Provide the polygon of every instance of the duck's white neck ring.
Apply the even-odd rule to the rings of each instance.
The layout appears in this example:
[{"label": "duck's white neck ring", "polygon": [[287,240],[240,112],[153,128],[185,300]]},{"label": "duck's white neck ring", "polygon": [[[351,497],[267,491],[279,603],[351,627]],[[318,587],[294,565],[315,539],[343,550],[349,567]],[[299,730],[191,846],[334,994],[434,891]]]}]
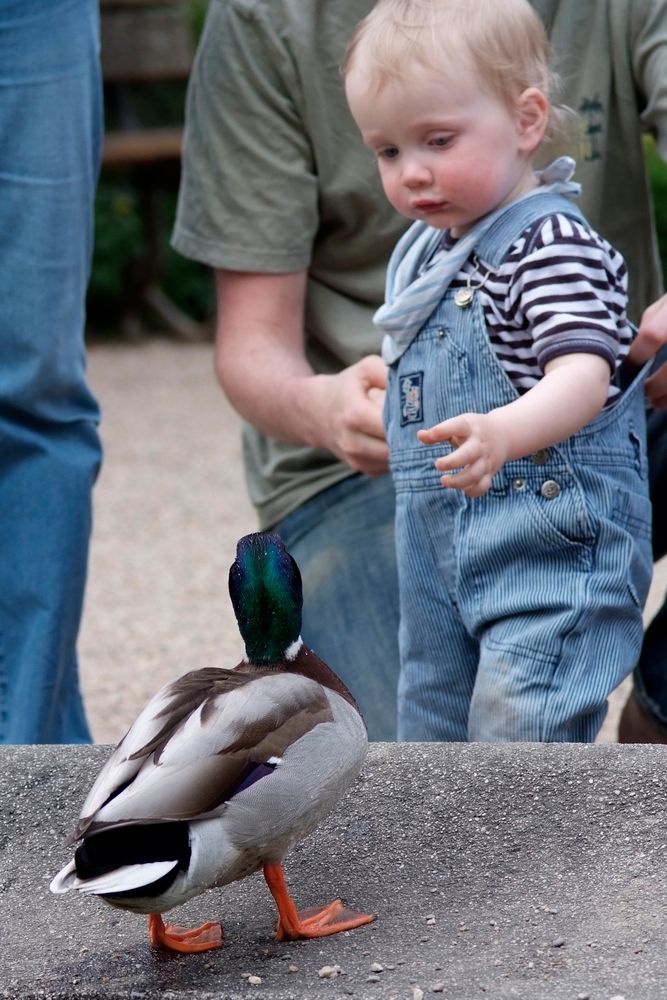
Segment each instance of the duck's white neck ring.
[{"label": "duck's white neck ring", "polygon": [[286,660],[291,661],[295,659],[299,651],[303,645],[303,641],[300,635],[285,651],[284,655]]}]

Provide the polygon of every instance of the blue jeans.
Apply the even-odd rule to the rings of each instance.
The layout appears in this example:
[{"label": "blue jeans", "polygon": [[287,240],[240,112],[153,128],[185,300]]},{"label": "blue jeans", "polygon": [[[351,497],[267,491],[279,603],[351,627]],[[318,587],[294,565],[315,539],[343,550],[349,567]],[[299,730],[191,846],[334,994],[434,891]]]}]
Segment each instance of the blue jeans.
[{"label": "blue jeans", "polygon": [[81,615],[91,523],[91,492],[101,458],[97,429],[99,410],[86,384],[84,343],[85,295],[91,261],[93,204],[102,132],[98,0],[5,0],[0,5],[0,619],[0,743],[85,742],[91,741],[79,689],[75,645]]},{"label": "blue jeans", "polygon": [[396,736],[396,691],[399,668],[398,641],[398,590],[394,543],[394,490],[389,476],[376,478],[355,474],[315,496],[275,526],[302,571],[304,598],[303,639],[342,679],[359,703],[372,741],[394,740]]}]

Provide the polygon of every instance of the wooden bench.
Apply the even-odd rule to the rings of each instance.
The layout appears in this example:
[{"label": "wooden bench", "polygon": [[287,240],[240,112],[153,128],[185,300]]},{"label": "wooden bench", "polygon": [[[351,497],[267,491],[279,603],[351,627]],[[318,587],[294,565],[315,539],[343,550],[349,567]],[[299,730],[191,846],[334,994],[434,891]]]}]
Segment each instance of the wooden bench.
[{"label": "wooden bench", "polygon": [[143,307],[148,306],[175,336],[190,339],[205,336],[202,327],[179,309],[161,287],[166,224],[163,215],[164,190],[175,190],[178,183],[183,133],[182,102],[178,103],[174,123],[146,124],[138,110],[143,92],[158,84],[174,84],[183,89],[192,65],[195,47],[189,9],[192,5],[180,0],[100,0],[101,30],[101,60],[105,97],[106,128],[102,156],[102,171],[123,172],[129,176],[137,193],[145,238],[144,252],[134,261],[127,283],[124,324],[129,331],[142,325],[139,317]]}]

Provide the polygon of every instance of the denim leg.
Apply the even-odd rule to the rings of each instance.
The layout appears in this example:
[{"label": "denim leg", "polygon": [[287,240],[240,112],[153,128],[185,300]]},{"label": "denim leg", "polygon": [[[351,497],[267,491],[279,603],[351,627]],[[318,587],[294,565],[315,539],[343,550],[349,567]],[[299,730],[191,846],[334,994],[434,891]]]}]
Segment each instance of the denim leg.
[{"label": "denim leg", "polygon": [[0,639],[0,743],[89,742],[90,737],[79,689],[75,643],[81,615],[91,523],[91,491],[99,466],[98,409],[85,380],[84,313],[92,245],[92,212],[102,131],[98,0],[11,0],[0,5],[0,342]]},{"label": "denim leg", "polygon": [[398,690],[398,737],[404,741],[436,741],[463,742],[467,740],[469,706],[477,670],[480,643],[468,633],[456,603],[457,557],[457,510],[460,506],[459,497],[452,491],[445,491],[439,484],[436,488],[412,492],[409,474],[397,473],[396,545],[399,561],[400,624],[399,637],[401,668]]},{"label": "denim leg", "polygon": [[480,655],[479,671],[471,704],[469,739],[490,742],[594,742],[605,718],[608,696],[629,671],[641,639],[642,627],[640,609],[608,608],[592,600],[579,616],[575,627],[565,631],[559,649],[552,651],[539,643],[545,624],[540,618],[498,624],[485,634]]},{"label": "denim leg", "polygon": [[[634,674],[634,691],[639,703],[667,728],[667,596],[645,633],[640,658]],[[648,445],[651,495],[653,511],[653,542],[654,560],[658,560],[667,554],[667,518],[664,513],[667,508],[667,412],[651,410],[648,416]]]},{"label": "denim leg", "polygon": [[[593,742],[604,720],[609,694],[630,674],[638,658],[643,636],[642,609],[651,576],[650,513],[647,495],[631,510],[621,501],[617,509],[603,508],[605,476],[590,470],[580,478],[593,510],[596,503],[595,532],[589,543],[558,535],[552,528],[559,523],[577,525],[578,500],[563,490],[559,498],[572,503],[569,511],[543,504],[544,519],[539,532],[529,527],[534,540],[530,548],[522,537],[521,502],[514,505],[515,542],[525,553],[508,561],[506,573],[499,560],[506,550],[496,548],[496,560],[488,563],[487,592],[480,591],[480,611],[487,623],[483,633],[478,674],[470,712],[470,739],[487,741],[562,742]],[[530,519],[536,508],[531,491],[519,491],[507,500],[525,498],[524,519]],[[623,496],[622,481],[618,481],[617,496]]]},{"label": "denim leg", "polygon": [[303,639],[343,680],[359,703],[372,741],[387,741],[396,739],[396,690],[399,668],[398,645],[398,591],[394,539],[394,491],[390,476],[376,478],[355,474],[315,496],[275,526],[300,567],[304,594]]}]

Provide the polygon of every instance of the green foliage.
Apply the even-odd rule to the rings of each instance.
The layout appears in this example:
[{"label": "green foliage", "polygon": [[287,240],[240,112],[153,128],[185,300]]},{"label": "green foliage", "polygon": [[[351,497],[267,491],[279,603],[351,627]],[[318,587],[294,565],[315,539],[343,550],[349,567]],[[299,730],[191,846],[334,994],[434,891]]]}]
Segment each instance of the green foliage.
[{"label": "green foliage", "polygon": [[[177,254],[168,244],[177,207],[178,165],[167,163],[150,173],[143,168],[104,171],[98,184],[95,208],[94,253],[87,302],[89,326],[110,335],[122,327],[124,318],[129,315],[149,327],[156,318],[140,305],[140,291],[150,277],[155,277],[168,296],[183,312],[200,322],[211,318],[214,308],[212,279],[208,269]],[[186,87],[183,81],[163,81],[155,83],[130,84],[105,92],[105,119],[107,130],[122,127],[167,127],[183,123]],[[188,0],[183,4],[195,44],[203,27],[209,0]],[[159,220],[157,247],[151,245],[152,236],[146,223],[148,216],[146,200],[149,196],[153,199],[153,216]]]},{"label": "green foliage", "polygon": [[[95,208],[95,225],[93,263],[87,298],[88,324],[93,330],[107,334],[114,333],[122,324],[123,317],[141,306],[136,300],[137,292],[148,266],[149,255],[148,234],[143,222],[140,191],[129,174],[103,176],[98,185]],[[209,320],[213,313],[214,303],[212,278],[209,269],[176,253],[168,244],[176,212],[177,178],[175,174],[171,185],[154,193],[159,200],[161,223],[159,235],[159,282],[165,292],[182,311],[199,322]],[[142,321],[148,329],[156,320],[145,310],[139,309]]]},{"label": "green foliage", "polygon": [[89,312],[91,306],[100,313],[109,309],[123,297],[123,276],[127,266],[143,239],[142,223],[138,213],[136,193],[127,181],[113,182],[101,181],[98,185],[95,208],[95,227],[93,264],[88,293],[89,299]]},{"label": "green foliage", "polygon": [[210,0],[190,0],[187,8],[194,39],[198,39],[203,29],[207,9]]},{"label": "green foliage", "polygon": [[646,163],[651,186],[659,249],[663,273],[667,282],[667,165],[660,157],[652,139],[647,139],[645,145]]}]

